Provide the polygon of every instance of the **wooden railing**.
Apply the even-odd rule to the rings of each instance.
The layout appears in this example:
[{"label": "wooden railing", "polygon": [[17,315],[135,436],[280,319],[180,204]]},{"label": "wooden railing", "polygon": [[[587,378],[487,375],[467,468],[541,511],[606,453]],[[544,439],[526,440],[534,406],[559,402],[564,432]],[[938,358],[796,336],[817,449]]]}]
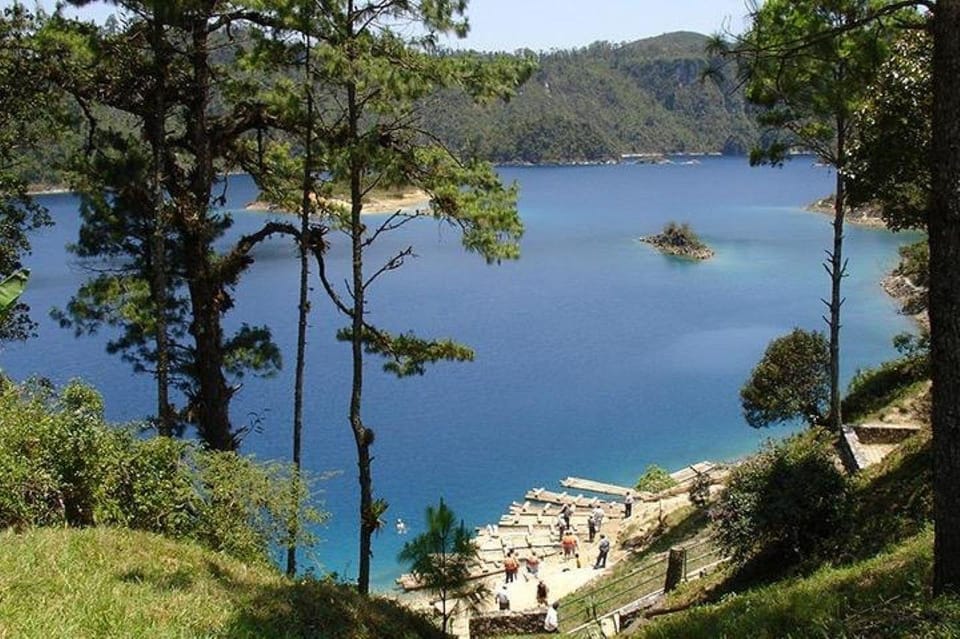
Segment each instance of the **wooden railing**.
[{"label": "wooden railing", "polygon": [[670,591],[683,582],[701,577],[728,560],[710,537],[652,556],[640,566],[623,575],[604,583],[601,587],[581,596],[564,602],[561,612],[563,619],[579,621],[579,624],[565,633],[583,639],[604,636],[603,627],[612,625],[618,630],[620,618],[650,606],[663,594]]}]

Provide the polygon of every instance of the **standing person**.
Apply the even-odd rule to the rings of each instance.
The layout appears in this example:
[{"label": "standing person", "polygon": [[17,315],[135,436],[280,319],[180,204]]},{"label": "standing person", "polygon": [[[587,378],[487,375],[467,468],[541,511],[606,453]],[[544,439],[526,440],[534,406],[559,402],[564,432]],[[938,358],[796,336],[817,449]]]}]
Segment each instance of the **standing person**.
[{"label": "standing person", "polygon": [[578,544],[576,536],[568,529],[564,534],[562,538],[561,544],[563,551],[564,558],[567,559],[573,556]]},{"label": "standing person", "polygon": [[546,613],[543,625],[544,631],[550,633],[559,633],[558,604],[559,603],[553,603],[548,609]]},{"label": "standing person", "polygon": [[591,515],[594,521],[596,532],[600,532],[604,515],[604,511],[599,502],[593,510]]},{"label": "standing person", "polygon": [[536,552],[534,550],[526,560],[527,568],[527,572],[534,577],[538,577],[538,575],[540,560]]},{"label": "standing person", "polygon": [[598,556],[594,568],[596,569],[605,568],[607,556],[610,547],[610,543],[604,534],[601,534],[598,549]]},{"label": "standing person", "polygon": [[547,605],[548,595],[549,589],[545,583],[542,579],[538,581],[536,593],[538,605]]},{"label": "standing person", "polygon": [[564,522],[565,528],[570,528],[570,520],[572,513],[572,509],[569,503],[565,503],[562,507],[561,512]]},{"label": "standing person", "polygon": [[597,530],[595,521],[592,515],[588,517],[588,530],[589,542],[593,543]]},{"label": "standing person", "polygon": [[558,515],[556,524],[558,531],[558,539],[562,540],[564,534],[568,528],[565,522],[565,520],[562,512]]},{"label": "standing person", "polygon": [[627,491],[627,492],[624,498],[624,518],[631,518],[634,499],[631,491]]},{"label": "standing person", "polygon": [[497,603],[500,610],[510,610],[510,602],[509,595],[506,582],[504,583],[499,591],[495,595],[495,599]]},{"label": "standing person", "polygon": [[506,583],[510,583],[515,581],[519,567],[519,562],[511,549],[504,560],[504,568],[506,579]]}]

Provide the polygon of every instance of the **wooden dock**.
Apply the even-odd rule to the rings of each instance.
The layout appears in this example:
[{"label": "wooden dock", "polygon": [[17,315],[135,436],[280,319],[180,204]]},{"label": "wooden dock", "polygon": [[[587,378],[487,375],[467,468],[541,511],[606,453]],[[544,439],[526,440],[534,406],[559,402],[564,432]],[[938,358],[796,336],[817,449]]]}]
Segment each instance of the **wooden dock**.
[{"label": "wooden dock", "polygon": [[612,495],[620,497],[624,496],[629,492],[637,493],[633,488],[576,477],[567,477],[559,482],[563,487],[578,490],[587,491],[600,494]]},{"label": "wooden dock", "polygon": [[[576,477],[567,477],[560,482],[563,487],[577,490],[588,491],[593,493],[616,496],[622,498],[629,492],[644,500],[656,499],[657,495],[636,490],[635,488]],[[688,487],[698,475],[714,473],[716,465],[708,461],[704,461],[686,467],[675,472],[670,475],[677,483],[674,489],[678,487]]]}]

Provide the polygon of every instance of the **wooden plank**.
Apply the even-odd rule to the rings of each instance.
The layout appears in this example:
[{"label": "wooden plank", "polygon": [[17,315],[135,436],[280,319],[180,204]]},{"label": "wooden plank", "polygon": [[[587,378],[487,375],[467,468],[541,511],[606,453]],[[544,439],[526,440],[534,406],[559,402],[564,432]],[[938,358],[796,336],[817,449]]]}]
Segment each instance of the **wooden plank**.
[{"label": "wooden plank", "polygon": [[559,481],[563,487],[603,494],[612,495],[622,497],[628,492],[636,492],[632,488],[589,479],[571,476]]}]

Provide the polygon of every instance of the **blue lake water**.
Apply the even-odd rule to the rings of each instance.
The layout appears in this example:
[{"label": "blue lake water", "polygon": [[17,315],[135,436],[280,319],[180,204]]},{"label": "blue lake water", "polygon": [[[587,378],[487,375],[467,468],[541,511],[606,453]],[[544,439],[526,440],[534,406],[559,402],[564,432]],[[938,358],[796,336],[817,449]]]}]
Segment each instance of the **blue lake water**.
[{"label": "blue lake water", "polygon": [[[737,391],[769,341],[795,327],[822,328],[829,282],[821,264],[832,237],[828,218],[802,211],[802,206],[831,192],[832,173],[800,157],[781,169],[750,168],[743,159],[712,158],[693,165],[502,168],[501,177],[521,185],[520,209],[527,228],[520,261],[491,266],[461,250],[456,230],[427,221],[409,226],[376,246],[368,265],[412,244],[419,258],[384,278],[369,296],[370,319],[390,330],[454,337],[476,348],[476,362],[436,365],[423,377],[397,380],[383,373],[374,358],[368,364],[365,419],[377,432],[374,467],[375,494],[390,502],[389,522],[401,516],[417,534],[425,507],[442,497],[470,526],[495,521],[510,503],[535,486],[555,487],[566,474],[628,484],[651,462],[673,469],[703,459],[724,460],[749,452],[763,439],[786,430],[753,431],[741,418]],[[77,237],[77,200],[71,195],[41,197],[58,223],[37,236],[28,264],[34,272],[25,298],[41,323],[38,339],[5,348],[0,364],[16,378],[40,374],[59,382],[81,376],[103,391],[111,420],[137,420],[154,408],[152,381],[103,351],[104,336],[75,338],[45,316],[49,307],[63,307],[85,274],[62,248]],[[310,331],[304,463],[312,471],[337,473],[319,485],[331,522],[319,531],[323,541],[301,563],[356,578],[356,452],[346,419],[349,387],[349,348],[332,337],[343,323],[316,289]],[[226,324],[270,324],[289,365],[274,379],[247,379],[232,407],[236,423],[258,422],[243,449],[263,459],[289,457],[298,268],[291,245],[278,239],[261,247],[237,291],[237,305]],[[912,237],[853,227],[847,229],[846,253],[851,262],[845,285],[842,367],[845,384],[857,369],[893,357],[892,336],[912,327],[879,288],[880,278],[896,263],[896,248]],[[696,264],[665,257],[635,239],[658,231],[670,220],[688,222],[718,253],[713,260]],[[390,526],[374,540],[374,586],[386,589],[401,571],[394,558],[403,541]],[[264,215],[239,210],[257,195],[248,177],[230,178],[227,208],[237,210],[234,234],[258,228]],[[342,282],[350,265],[344,237],[333,237],[329,257],[332,280]]]}]

